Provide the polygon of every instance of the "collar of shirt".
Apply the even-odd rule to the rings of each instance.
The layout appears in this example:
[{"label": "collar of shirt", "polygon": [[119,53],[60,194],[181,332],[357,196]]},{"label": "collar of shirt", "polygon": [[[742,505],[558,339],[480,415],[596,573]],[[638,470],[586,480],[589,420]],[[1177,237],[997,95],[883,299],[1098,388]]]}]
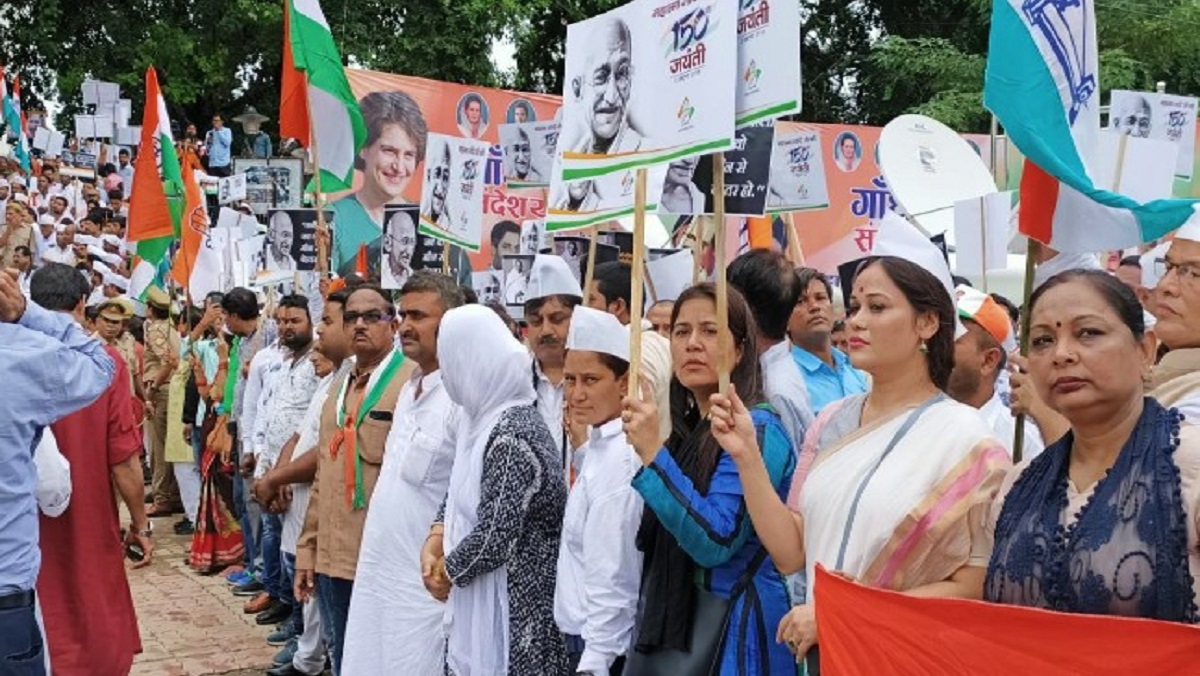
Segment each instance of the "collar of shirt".
[{"label": "collar of shirt", "polygon": [[793,345],[792,352],[796,360],[807,373],[815,373],[823,369],[836,371],[841,371],[850,365],[848,356],[836,348],[832,348],[832,355],[834,363],[834,367],[830,367],[829,365],[814,354],[802,348]]},{"label": "collar of shirt", "polygon": [[623,419],[619,416],[599,426],[594,426],[589,429],[589,441],[593,443],[612,438],[623,432]]}]

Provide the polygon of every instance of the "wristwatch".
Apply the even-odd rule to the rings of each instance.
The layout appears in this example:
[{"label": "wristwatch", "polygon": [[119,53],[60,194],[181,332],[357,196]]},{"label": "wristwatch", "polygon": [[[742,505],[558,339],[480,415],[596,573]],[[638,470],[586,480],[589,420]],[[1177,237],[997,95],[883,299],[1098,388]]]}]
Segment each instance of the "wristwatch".
[{"label": "wristwatch", "polygon": [[143,530],[138,530],[134,528],[133,524],[130,524],[129,530],[137,535],[141,537],[149,538],[153,537],[153,526],[151,522],[148,522],[148,527]]}]

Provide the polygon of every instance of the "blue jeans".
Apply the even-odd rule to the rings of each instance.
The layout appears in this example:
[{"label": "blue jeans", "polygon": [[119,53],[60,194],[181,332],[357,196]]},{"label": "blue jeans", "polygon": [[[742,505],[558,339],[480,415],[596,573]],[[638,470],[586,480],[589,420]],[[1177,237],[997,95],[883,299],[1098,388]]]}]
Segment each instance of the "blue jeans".
[{"label": "blue jeans", "polygon": [[[241,475],[239,469],[234,470],[233,508],[239,519],[244,545],[244,567],[248,573],[255,573],[261,568],[262,560],[262,555],[259,549],[260,528],[261,522],[260,513],[257,504],[250,499],[247,482]],[[240,467],[241,452],[240,449],[236,457],[238,467]],[[236,448],[239,441],[235,439],[234,443]]]},{"label": "blue jeans", "polygon": [[22,607],[0,610],[0,676],[45,676],[45,649],[33,604]]},{"label": "blue jeans", "polygon": [[318,573],[315,577],[317,599],[330,650],[334,676],[339,676],[348,615],[354,581],[331,577]]},{"label": "blue jeans", "polygon": [[290,603],[292,608],[291,625],[291,631],[294,636],[299,636],[303,634],[304,628],[303,604],[295,602],[293,591],[295,576],[295,555],[283,552],[284,584],[286,592],[283,600]]},{"label": "blue jeans", "polygon": [[193,425],[192,448],[194,457],[194,461],[198,470],[203,468],[202,459],[204,447],[204,441],[202,438],[202,429],[200,425]]},{"label": "blue jeans", "polygon": [[261,579],[268,593],[272,599],[289,602],[292,596],[289,592],[285,598],[283,567],[281,551],[282,523],[279,515],[264,512],[261,517],[261,526],[259,546],[263,563]]}]

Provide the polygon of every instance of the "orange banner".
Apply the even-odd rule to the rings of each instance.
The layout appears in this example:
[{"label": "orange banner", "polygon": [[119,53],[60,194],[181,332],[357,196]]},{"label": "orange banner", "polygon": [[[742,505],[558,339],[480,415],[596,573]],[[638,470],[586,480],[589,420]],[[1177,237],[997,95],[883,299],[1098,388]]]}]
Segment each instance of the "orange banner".
[{"label": "orange banner", "polygon": [[861,586],[817,569],[815,595],[822,672],[831,676],[908,676],[919,675],[974,676],[1053,676],[1163,674],[1200,674],[1200,627],[1147,620],[1057,613],[1043,610],[951,599],[921,599]]}]

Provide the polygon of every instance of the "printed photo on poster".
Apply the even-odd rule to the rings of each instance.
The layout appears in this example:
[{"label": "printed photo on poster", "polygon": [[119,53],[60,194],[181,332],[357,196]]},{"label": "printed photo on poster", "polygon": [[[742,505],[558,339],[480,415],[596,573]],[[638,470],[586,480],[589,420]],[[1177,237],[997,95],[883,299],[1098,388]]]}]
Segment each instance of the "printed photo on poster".
[{"label": "printed photo on poster", "polygon": [[[739,128],[736,133],[734,149],[724,153],[725,189],[724,209],[727,216],[759,216],[765,213],[774,138],[774,126],[772,122]],[[713,174],[716,155],[705,155],[700,157],[676,160],[668,165],[662,195],[659,201],[659,211],[678,215],[715,214],[715,200],[713,196]]]},{"label": "printed photo on poster", "polygon": [[531,102],[524,98],[520,98],[511,102],[507,108],[505,120],[505,124],[522,124],[535,121],[538,119],[535,108]]},{"label": "printed photo on poster", "polygon": [[300,209],[303,177],[303,164],[301,160],[292,158],[255,159],[243,158],[234,158],[234,174],[245,174],[246,184],[246,200],[255,214],[262,215],[273,209]]},{"label": "printed photo on poster", "polygon": [[554,163],[554,156],[561,125],[555,121],[500,125],[499,134],[504,157],[505,182],[512,187],[549,187],[551,174]]},{"label": "printed photo on poster", "polygon": [[[289,274],[295,271],[311,271],[317,268],[317,257],[316,234],[318,226],[318,215],[316,209],[296,209],[292,210],[274,210],[268,215],[267,232],[262,251],[260,271],[271,273],[284,273]],[[334,228],[334,218],[331,211],[327,210],[324,215],[328,226]]]},{"label": "printed photo on poster", "polygon": [[472,273],[472,286],[481,304],[496,303],[503,305],[502,293],[503,283],[503,271],[489,269]]},{"label": "printed photo on poster", "polygon": [[502,297],[504,305],[510,309],[510,315],[518,310],[523,318],[523,308],[526,298],[529,280],[535,256],[521,254],[513,256],[504,256],[504,269]]},{"label": "printed photo on poster", "polygon": [[469,92],[461,97],[458,107],[458,127],[463,137],[471,139],[481,139],[486,132],[490,122],[490,109],[483,96],[475,92]]},{"label": "printed photo on poster", "polygon": [[420,228],[422,233],[475,251],[480,250],[483,213],[484,171],[490,145],[485,142],[449,137],[438,134],[429,134],[426,161],[426,175],[420,213]]},{"label": "printed photo on poster", "polygon": [[1111,94],[1109,120],[1109,129],[1133,137],[1169,141],[1178,145],[1179,153],[1176,160],[1174,173],[1176,177],[1191,180],[1194,171],[1197,113],[1197,98],[1166,94],[1113,90]]},{"label": "printed photo on poster", "polygon": [[771,161],[771,171],[767,204],[768,213],[824,208],[830,205],[824,165],[824,156],[821,150],[821,134],[817,131],[781,132],[777,129]]},{"label": "printed photo on poster", "polygon": [[636,0],[608,12],[567,26],[562,141],[559,148],[563,156],[563,179],[569,182],[654,164],[674,157],[726,150],[731,148],[736,106],[728,87],[737,80],[737,3],[725,2],[706,4]]},{"label": "printed photo on poster", "polygon": [[737,32],[738,36],[738,65],[740,72],[737,93],[737,125],[743,125],[765,119],[777,118],[798,113],[801,109],[801,76],[800,31],[801,21],[799,0],[738,0]]},{"label": "printed photo on poster", "polygon": [[598,243],[616,247],[620,253],[622,257],[631,256],[633,252],[633,233],[625,231],[602,231],[598,233]]},{"label": "printed photo on poster", "polygon": [[381,281],[384,289],[401,289],[413,273],[418,240],[417,215],[415,206],[389,207],[385,212],[385,223],[382,244]]},{"label": "printed photo on poster", "polygon": [[590,240],[586,237],[566,236],[554,237],[553,252],[564,260],[576,280],[582,283],[584,274],[583,264],[586,260],[589,249]]},{"label": "printed photo on poster", "polygon": [[542,251],[546,246],[546,237],[544,224],[539,221],[526,221],[521,224],[521,232],[520,249],[519,253],[529,255],[533,255]]},{"label": "printed photo on poster", "polygon": [[863,145],[855,133],[847,131],[839,134],[836,138],[833,147],[833,160],[838,169],[845,173],[851,173],[857,170],[862,160],[863,154]]}]

